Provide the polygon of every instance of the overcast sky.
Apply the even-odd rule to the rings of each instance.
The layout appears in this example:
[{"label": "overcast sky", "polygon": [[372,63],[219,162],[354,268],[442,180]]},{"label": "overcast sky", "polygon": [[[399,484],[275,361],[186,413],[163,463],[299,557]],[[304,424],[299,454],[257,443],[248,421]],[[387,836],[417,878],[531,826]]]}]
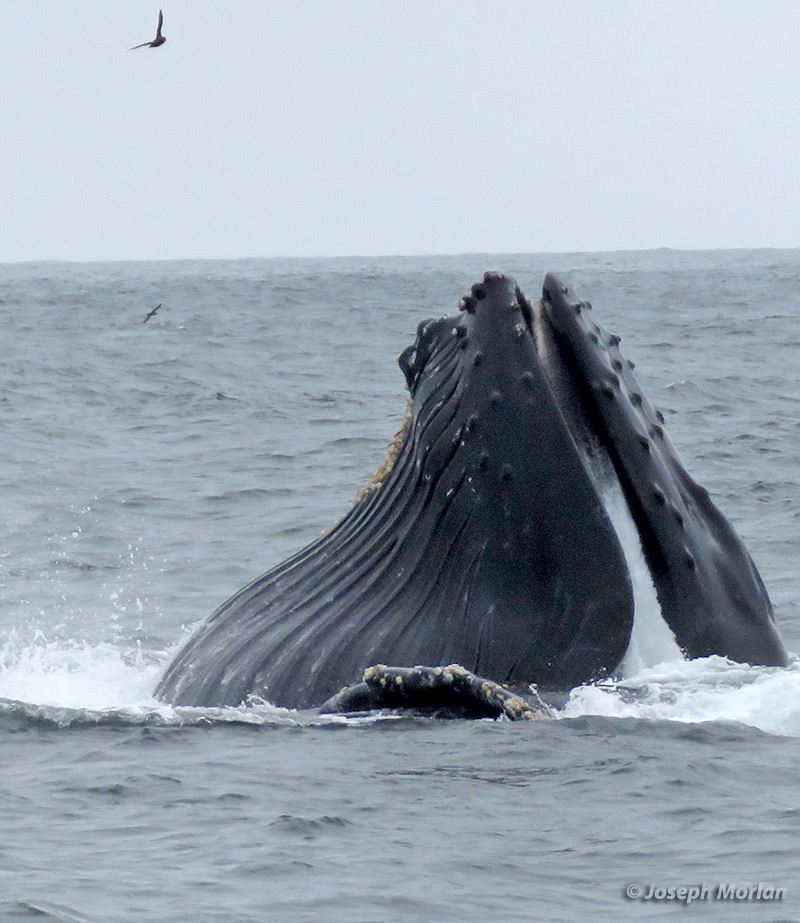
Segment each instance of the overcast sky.
[{"label": "overcast sky", "polygon": [[3,113],[0,128],[0,261],[55,259],[83,260],[556,251],[655,248],[794,247],[800,245],[800,2],[597,0],[257,0],[163,0],[165,45],[128,51],[154,36],[160,0],[1,0]]}]

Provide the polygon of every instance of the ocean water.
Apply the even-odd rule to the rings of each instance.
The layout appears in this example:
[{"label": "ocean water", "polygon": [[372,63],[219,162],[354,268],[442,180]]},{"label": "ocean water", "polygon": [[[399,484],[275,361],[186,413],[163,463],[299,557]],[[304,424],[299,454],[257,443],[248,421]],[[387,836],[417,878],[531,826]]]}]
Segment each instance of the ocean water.
[{"label": "ocean water", "polygon": [[[575,690],[554,722],[321,717],[262,705],[236,709],[174,709],[153,700],[151,691],[172,653],[194,624],[245,583],[308,542],[339,518],[381,460],[404,410],[403,378],[395,362],[422,318],[454,312],[458,299],[488,268],[508,272],[535,299],[545,271],[557,271],[591,302],[604,328],[616,332],[690,473],[708,489],[743,537],[765,580],[789,651],[800,653],[800,251],[652,252],[361,259],[0,265],[0,483],[0,920],[117,921],[550,921],[692,919],[779,921],[800,919],[799,837],[800,665],[783,670],[734,665],[718,658],[633,663],[624,679]],[[158,302],[164,307],[145,325],[142,319]],[[698,897],[668,890],[697,886]]]}]

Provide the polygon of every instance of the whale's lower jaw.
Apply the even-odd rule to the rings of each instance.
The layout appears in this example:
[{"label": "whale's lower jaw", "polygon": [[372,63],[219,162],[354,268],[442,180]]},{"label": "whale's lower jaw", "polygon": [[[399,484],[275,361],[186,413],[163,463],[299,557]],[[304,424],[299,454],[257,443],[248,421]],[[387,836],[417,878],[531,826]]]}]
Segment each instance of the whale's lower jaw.
[{"label": "whale's lower jaw", "polygon": [[402,445],[390,469],[328,533],[236,594],[204,622],[168,667],[155,695],[180,705],[237,705],[252,694],[289,707],[313,707],[359,679],[365,667],[382,662],[400,667],[456,663],[497,683],[566,688],[605,676],[617,668],[629,647],[635,609],[630,564],[604,501],[610,483],[620,487],[665,622],[688,657],[715,653],[754,663],[785,664],[786,654],[776,630],[769,600],[748,553],[728,522],[684,470],[614,338],[592,322],[588,307],[554,276],[546,276],[542,301],[532,306],[508,277],[488,273],[463,301],[461,315],[420,323],[416,340],[399,358],[413,401]]}]

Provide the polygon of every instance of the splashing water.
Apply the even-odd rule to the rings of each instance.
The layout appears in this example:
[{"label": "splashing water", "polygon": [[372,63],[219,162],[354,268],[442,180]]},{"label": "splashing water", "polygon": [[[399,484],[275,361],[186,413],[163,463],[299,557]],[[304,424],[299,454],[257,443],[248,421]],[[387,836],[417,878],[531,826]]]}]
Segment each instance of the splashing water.
[{"label": "splashing water", "polygon": [[[106,643],[50,641],[39,631],[32,641],[10,636],[0,651],[0,713],[18,712],[62,725],[103,722],[169,725],[228,723],[314,725],[322,723],[370,723],[393,716],[351,717],[315,714],[280,708],[255,697],[247,706],[220,708],[173,707],[155,700],[151,693],[172,651],[145,655],[138,647],[125,650]],[[648,667],[624,679],[576,687],[556,717],[563,720],[588,715],[656,721],[665,720],[689,723],[712,721],[740,722],[780,736],[800,736],[800,662],[796,661],[787,669],[748,666],[714,656],[691,661],[680,659]]]},{"label": "splashing water", "polygon": [[107,643],[49,641],[41,631],[37,631],[32,642],[27,643],[12,633],[0,650],[0,698],[16,703],[26,703],[43,707],[100,712],[116,709],[128,709],[134,713],[154,702],[150,694],[161,670],[161,664],[146,659],[138,647],[126,651]]},{"label": "splashing water", "polygon": [[587,715],[687,722],[726,721],[743,723],[775,735],[800,736],[800,662],[796,660],[787,668],[766,667],[735,663],[717,656],[692,660],[678,660],[643,669],[623,681],[581,686],[572,691],[561,716],[566,718]]},{"label": "splashing water", "polygon": [[[107,643],[49,641],[41,631],[36,631],[32,641],[23,641],[13,632],[0,649],[0,713],[19,713],[63,726],[103,722],[166,725],[207,725],[211,723],[283,724],[302,725],[339,723],[358,724],[378,720],[372,717],[319,716],[278,707],[256,697],[244,706],[199,708],[168,705],[153,698],[152,692],[164,667],[175,650],[146,656],[139,647],[124,650]],[[381,715],[379,721],[396,717]]]}]

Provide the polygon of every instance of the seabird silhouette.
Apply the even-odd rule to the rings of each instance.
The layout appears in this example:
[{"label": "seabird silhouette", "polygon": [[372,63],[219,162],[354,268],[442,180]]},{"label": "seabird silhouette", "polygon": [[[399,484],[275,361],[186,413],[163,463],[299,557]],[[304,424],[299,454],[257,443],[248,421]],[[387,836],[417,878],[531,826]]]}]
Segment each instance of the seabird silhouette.
[{"label": "seabird silhouette", "polygon": [[154,40],[134,46],[128,50],[133,50],[144,47],[157,47],[163,44],[167,40],[161,33],[163,22],[163,11],[159,10],[157,30],[156,36]]},{"label": "seabird silhouette", "polygon": [[148,312],[142,323],[145,323],[158,312],[158,310],[163,306],[160,302],[155,308]]}]

